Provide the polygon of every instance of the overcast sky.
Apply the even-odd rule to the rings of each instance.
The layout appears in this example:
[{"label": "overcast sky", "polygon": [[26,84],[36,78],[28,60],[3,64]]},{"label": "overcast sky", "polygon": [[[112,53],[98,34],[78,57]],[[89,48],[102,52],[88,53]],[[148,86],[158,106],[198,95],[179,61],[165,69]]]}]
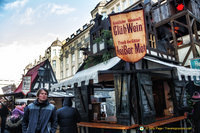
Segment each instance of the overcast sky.
[{"label": "overcast sky", "polygon": [[39,55],[43,56],[46,49],[50,46],[52,42],[58,38],[61,42],[68,37],[73,33],[91,20],[91,16],[90,12],[96,5],[101,0],[0,0],[0,63],[0,80],[15,80],[20,81],[23,73],[23,69],[30,63],[34,63],[34,59],[39,59]]}]

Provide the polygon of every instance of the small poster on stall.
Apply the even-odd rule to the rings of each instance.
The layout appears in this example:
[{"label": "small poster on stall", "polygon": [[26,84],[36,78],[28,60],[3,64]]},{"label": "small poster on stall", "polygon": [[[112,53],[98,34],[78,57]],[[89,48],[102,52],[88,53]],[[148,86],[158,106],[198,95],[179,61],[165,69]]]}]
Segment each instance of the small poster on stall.
[{"label": "small poster on stall", "polygon": [[[200,69],[200,58],[192,58],[194,59],[190,59],[190,67],[194,69]],[[194,79],[194,84],[198,86],[200,86],[200,80],[197,80],[195,76]]]},{"label": "small poster on stall", "polygon": [[145,56],[146,52],[146,34],[145,30],[144,11],[142,10],[135,10],[137,11],[124,12],[116,14],[110,15],[110,19],[111,27],[112,34],[115,47],[116,55],[123,60],[129,62],[136,62],[143,58]]},{"label": "small poster on stall", "polygon": [[26,95],[30,92],[31,88],[31,76],[25,76],[23,77],[22,88],[22,92],[25,96]]}]

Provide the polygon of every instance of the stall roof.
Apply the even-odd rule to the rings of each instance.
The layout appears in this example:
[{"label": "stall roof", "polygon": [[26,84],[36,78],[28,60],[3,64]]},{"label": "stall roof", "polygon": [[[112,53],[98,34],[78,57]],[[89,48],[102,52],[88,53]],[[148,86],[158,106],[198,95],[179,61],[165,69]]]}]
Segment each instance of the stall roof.
[{"label": "stall roof", "polygon": [[190,77],[190,78],[193,82],[195,76],[197,80],[200,80],[200,71],[199,69],[195,69],[187,68],[186,67],[177,65],[170,63],[165,62],[154,58],[148,57],[145,56],[144,59],[145,59],[149,61],[150,61],[166,66],[174,68],[176,68],[178,77],[179,80],[183,80],[182,78],[184,77],[185,80],[188,81],[188,77]]},{"label": "stall roof", "polygon": [[[45,61],[42,62],[31,69],[27,72],[25,76],[31,76],[31,85],[32,83],[35,79],[36,78],[38,73],[38,68],[39,70],[40,66],[43,66],[45,62]],[[18,88],[13,92],[18,93],[22,92],[22,80],[20,84],[18,87]]]},{"label": "stall roof", "polygon": [[85,81],[85,85],[88,85],[89,84],[89,80],[93,80],[93,83],[98,83],[98,71],[102,71],[111,69],[113,67],[120,62],[121,59],[117,57],[114,57],[110,59],[109,60],[96,65],[89,68],[81,71],[77,73],[70,79],[59,83],[52,86],[52,88],[56,88],[62,86],[69,86],[73,87],[74,83],[77,83],[79,87],[81,86],[81,82]]},{"label": "stall roof", "polygon": [[[73,88],[74,83],[77,83],[79,88],[81,86],[81,82],[85,81],[85,85],[87,85],[89,84],[89,80],[93,79],[93,83],[98,83],[98,76],[99,72],[106,71],[104,70],[109,70],[119,63],[121,59],[117,57],[115,57],[105,62],[101,63],[97,65],[84,70],[79,72],[74,75],[71,79],[63,81],[51,87],[54,88],[65,86],[65,87],[70,86]],[[200,70],[188,68],[170,63],[165,62],[155,58],[149,56],[145,56],[144,59],[158,64],[166,66],[171,68],[175,68],[177,71],[177,73],[179,80],[183,80],[182,77],[185,77],[185,80],[188,80],[188,77],[191,77],[191,81],[192,79],[193,81],[195,76],[198,81],[200,78]]]},{"label": "stall roof", "polygon": [[[72,93],[71,95],[66,93],[67,92],[49,92],[49,96],[48,97],[60,98],[69,97],[74,97],[74,96]],[[36,96],[36,92],[30,92],[29,95],[32,94],[30,95]]]}]

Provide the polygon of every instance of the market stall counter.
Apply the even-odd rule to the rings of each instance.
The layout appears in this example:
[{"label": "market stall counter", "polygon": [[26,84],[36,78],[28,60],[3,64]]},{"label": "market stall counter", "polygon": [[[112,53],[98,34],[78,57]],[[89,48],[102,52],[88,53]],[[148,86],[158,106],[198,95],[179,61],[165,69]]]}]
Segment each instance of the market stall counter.
[{"label": "market stall counter", "polygon": [[136,124],[129,126],[121,125],[119,124],[101,123],[85,122],[81,122],[77,124],[78,128],[78,133],[89,133],[89,129],[87,128],[99,128],[101,129],[101,133],[104,133],[104,129],[113,129],[122,130],[122,133],[127,133],[128,128],[129,129],[133,129],[138,127],[140,125]]},{"label": "market stall counter", "polygon": [[[192,128],[190,127],[188,127],[184,124],[186,124],[185,119],[186,121],[187,117],[184,113],[184,116],[181,116],[169,118],[163,120],[159,120],[153,123],[146,125],[140,125],[143,126],[145,130],[147,130],[151,133],[159,131],[157,130],[161,131],[167,131],[165,132],[172,131],[180,131],[184,132],[182,131],[192,130]],[[180,122],[180,125],[182,126],[178,127],[174,126],[172,127],[168,127],[167,124],[175,123],[176,122]],[[163,126],[167,125],[166,126],[166,127]]]}]

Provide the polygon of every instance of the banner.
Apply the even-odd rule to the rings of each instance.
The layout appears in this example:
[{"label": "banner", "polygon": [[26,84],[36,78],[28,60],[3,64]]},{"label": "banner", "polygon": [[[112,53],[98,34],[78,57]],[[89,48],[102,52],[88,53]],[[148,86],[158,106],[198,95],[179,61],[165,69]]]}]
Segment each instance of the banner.
[{"label": "banner", "polygon": [[123,60],[127,61],[128,62],[136,62],[143,58],[145,56],[146,52],[146,35],[145,28],[144,15],[144,11],[142,10],[135,10],[137,11],[132,11],[124,13],[114,14],[110,16],[111,29],[114,43],[115,47],[116,55]]},{"label": "banner", "polygon": [[[194,59],[190,59],[190,67],[194,69],[200,69],[200,58],[192,58]],[[200,80],[196,80],[196,77],[194,77],[194,84],[198,86],[200,86]]]},{"label": "banner", "polygon": [[31,91],[31,76],[25,76],[23,77],[22,88],[22,92],[25,96],[26,95]]}]

